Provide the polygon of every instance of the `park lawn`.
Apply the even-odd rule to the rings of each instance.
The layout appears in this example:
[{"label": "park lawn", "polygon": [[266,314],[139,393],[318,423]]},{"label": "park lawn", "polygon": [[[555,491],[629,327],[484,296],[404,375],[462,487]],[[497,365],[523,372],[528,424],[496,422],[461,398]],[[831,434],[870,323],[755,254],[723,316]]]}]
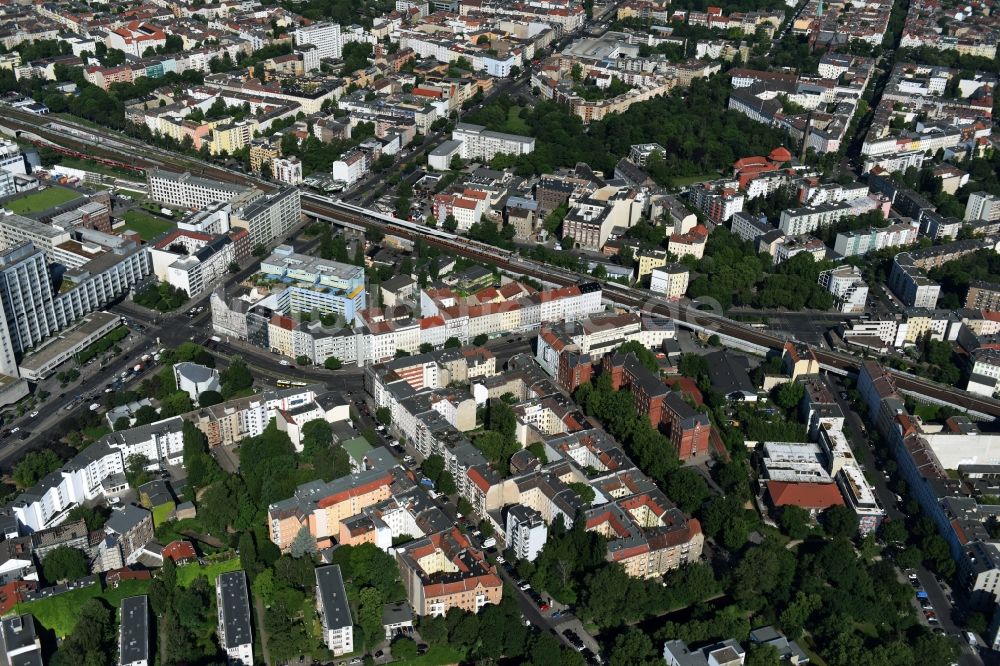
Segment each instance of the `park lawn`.
[{"label": "park lawn", "polygon": [[143,212],[134,209],[126,212],[124,216],[125,222],[125,228],[135,231],[139,234],[143,241],[149,241],[170,229],[174,228],[174,224],[168,221],[157,218]]},{"label": "park lawn", "polygon": [[462,662],[465,658],[465,652],[449,646],[434,646],[429,649],[427,653],[411,660],[399,661],[392,663],[404,664],[411,666],[443,666],[447,664],[456,664]]},{"label": "park lawn", "polygon": [[32,613],[42,626],[53,631],[59,637],[64,637],[71,632],[79,615],[79,608],[91,598],[100,598],[117,610],[120,606],[122,599],[126,597],[147,594],[150,582],[146,581],[130,580],[121,582],[117,588],[102,590],[99,584],[47,598],[16,605],[19,613]]},{"label": "park lawn", "polygon": [[706,174],[708,175],[685,176],[671,177],[670,180],[672,185],[676,187],[682,187],[691,185],[697,183],[712,180],[718,177],[718,174]]},{"label": "park lawn", "polygon": [[508,111],[506,126],[510,133],[525,135],[530,135],[530,128],[526,121],[520,117],[520,113],[523,107],[515,105],[509,108]]},{"label": "park lawn", "polygon": [[81,197],[79,193],[66,187],[50,186],[42,190],[34,191],[26,196],[9,201],[3,205],[15,214],[24,215],[40,212]]},{"label": "park lawn", "polygon": [[205,567],[193,563],[177,568],[177,584],[182,587],[187,587],[191,585],[195,579],[201,576],[205,576],[208,580],[210,584],[214,586],[216,580],[219,575],[229,572],[239,570],[242,566],[238,557],[235,557],[230,559],[212,563]]}]

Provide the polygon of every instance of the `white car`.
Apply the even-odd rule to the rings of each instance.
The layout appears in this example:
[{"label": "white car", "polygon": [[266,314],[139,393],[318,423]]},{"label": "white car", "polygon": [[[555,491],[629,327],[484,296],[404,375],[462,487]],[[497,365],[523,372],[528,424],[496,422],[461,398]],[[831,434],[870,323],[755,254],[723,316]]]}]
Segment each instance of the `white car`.
[{"label": "white car", "polygon": [[285,366],[290,366],[290,362],[286,360],[282,359],[280,362],[280,365]]},{"label": "white car", "polygon": [[29,414],[30,418],[34,418],[38,416],[39,412],[38,411],[34,411]]},{"label": "white car", "polygon": [[20,427],[19,426],[15,426],[17,427],[12,428],[10,432],[12,434],[16,433],[20,431]]}]

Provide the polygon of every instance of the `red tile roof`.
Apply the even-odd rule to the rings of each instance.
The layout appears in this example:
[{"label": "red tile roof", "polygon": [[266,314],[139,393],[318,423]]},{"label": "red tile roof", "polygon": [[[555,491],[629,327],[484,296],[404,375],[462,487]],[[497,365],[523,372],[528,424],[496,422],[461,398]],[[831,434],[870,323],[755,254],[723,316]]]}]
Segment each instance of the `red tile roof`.
[{"label": "red tile roof", "polygon": [[768,481],[767,486],[772,502],[776,506],[796,505],[802,508],[823,510],[832,506],[844,505],[844,500],[836,484],[806,483],[796,483],[773,481]]}]

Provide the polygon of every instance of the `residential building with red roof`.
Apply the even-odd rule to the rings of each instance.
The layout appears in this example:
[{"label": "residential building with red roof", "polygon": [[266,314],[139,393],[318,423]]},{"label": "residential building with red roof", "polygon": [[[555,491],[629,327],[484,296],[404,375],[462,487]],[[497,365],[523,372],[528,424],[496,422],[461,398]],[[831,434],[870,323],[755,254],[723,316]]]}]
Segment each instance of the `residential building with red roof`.
[{"label": "residential building with red roof", "polygon": [[184,540],[175,540],[166,545],[162,551],[163,557],[171,559],[176,565],[181,566],[197,560],[197,554],[191,542]]},{"label": "residential building with red roof", "polygon": [[155,50],[158,47],[165,45],[166,35],[162,29],[154,25],[139,21],[132,21],[109,32],[106,39],[108,47],[120,50],[136,57],[142,57],[146,50],[151,48]]},{"label": "residential building with red roof", "polygon": [[832,483],[789,482],[768,480],[765,484],[771,504],[777,508],[788,506],[797,506],[813,513],[823,511],[833,506],[843,506],[844,502],[841,492],[837,485]]},{"label": "residential building with red roof", "polygon": [[475,613],[488,604],[498,604],[501,600],[503,583],[494,566],[488,562],[482,552],[474,548],[466,536],[455,527],[409,543],[397,549],[396,558],[410,605],[418,616],[444,616],[452,608]]},{"label": "residential building with red roof", "polygon": [[283,550],[287,551],[298,534],[304,529],[323,547],[330,545],[333,537],[339,533],[341,521],[361,513],[363,509],[388,499],[391,495],[390,487],[402,470],[395,469],[395,461],[385,448],[377,448],[367,453],[365,460],[366,468],[359,473],[337,479],[330,482],[314,481],[299,486],[292,497],[272,504],[268,507],[268,522],[270,539]]}]

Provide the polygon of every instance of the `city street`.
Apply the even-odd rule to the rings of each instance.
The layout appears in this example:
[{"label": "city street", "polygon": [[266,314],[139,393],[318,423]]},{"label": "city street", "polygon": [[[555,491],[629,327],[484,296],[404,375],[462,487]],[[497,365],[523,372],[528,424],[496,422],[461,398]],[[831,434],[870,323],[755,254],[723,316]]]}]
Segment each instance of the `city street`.
[{"label": "city street", "polygon": [[[828,375],[836,401],[845,415],[845,434],[850,442],[856,457],[868,472],[867,476],[874,488],[877,499],[884,509],[888,520],[905,522],[906,516],[897,505],[895,493],[889,488],[889,483],[878,466],[866,432],[865,425],[849,401],[843,399],[839,393],[846,391],[841,379],[832,375]],[[948,634],[955,636],[962,646],[962,652],[958,663],[962,666],[982,666],[983,660],[963,639],[963,631],[956,623],[956,608],[950,603],[945,589],[931,571],[922,566],[915,570],[922,589],[926,591],[941,628]],[[917,606],[913,611],[921,615]]]}]

